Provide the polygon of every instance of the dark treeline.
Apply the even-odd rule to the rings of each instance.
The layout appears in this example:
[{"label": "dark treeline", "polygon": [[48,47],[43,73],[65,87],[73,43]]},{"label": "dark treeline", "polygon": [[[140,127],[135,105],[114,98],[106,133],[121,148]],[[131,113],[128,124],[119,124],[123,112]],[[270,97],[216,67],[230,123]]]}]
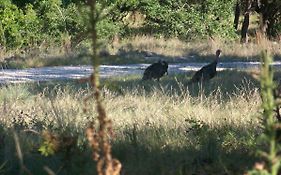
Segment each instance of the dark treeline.
[{"label": "dark treeline", "polygon": [[241,33],[241,42],[247,42],[247,33],[250,21],[250,17],[252,13],[257,13],[259,17],[259,21],[258,23],[259,27],[257,31],[261,34],[268,37],[268,38],[273,39],[279,37],[279,34],[281,30],[281,1],[279,0],[237,0],[236,4],[234,25],[235,29],[238,29],[239,16],[242,15],[244,16],[242,28]]},{"label": "dark treeline", "polygon": [[[280,16],[281,3],[277,0],[273,1],[261,0],[207,0],[201,1],[187,0],[163,0],[159,1],[145,0],[110,0],[106,3],[111,11],[97,26],[99,37],[105,40],[111,39],[116,35],[125,37],[136,34],[147,34],[156,36],[175,37],[185,40],[199,39],[211,37],[218,37],[226,39],[231,39],[236,38],[241,35],[241,41],[245,43],[251,15],[255,12],[260,16],[259,28],[262,33],[272,38],[278,37],[278,32],[281,31]],[[82,5],[86,2],[83,0],[2,0],[0,6],[0,40],[1,48],[8,49],[14,49],[35,47],[50,44],[65,45],[68,47],[74,47],[82,41],[88,38],[86,8]],[[242,25],[239,25],[239,16],[243,22]]]}]

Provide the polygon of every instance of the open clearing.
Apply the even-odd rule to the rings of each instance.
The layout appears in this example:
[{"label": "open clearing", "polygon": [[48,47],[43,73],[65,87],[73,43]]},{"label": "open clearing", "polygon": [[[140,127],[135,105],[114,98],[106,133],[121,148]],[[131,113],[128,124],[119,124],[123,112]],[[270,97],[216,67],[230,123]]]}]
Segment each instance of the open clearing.
[{"label": "open clearing", "polygon": [[[0,83],[14,83],[35,81],[67,80],[65,79],[77,79],[89,76],[92,72],[92,66],[57,66],[55,67],[29,68],[27,69],[2,69],[0,73]],[[144,70],[149,64],[127,64],[125,65],[104,65],[100,66],[100,73],[102,78],[127,75],[142,74]],[[219,63],[218,68],[219,72],[221,70],[250,69],[259,68],[261,62],[228,62],[224,63]],[[209,63],[178,63],[176,64],[170,64],[168,70],[170,74],[177,73],[181,73],[193,70],[197,70]],[[281,61],[276,61],[273,65],[277,68],[281,68]]]}]

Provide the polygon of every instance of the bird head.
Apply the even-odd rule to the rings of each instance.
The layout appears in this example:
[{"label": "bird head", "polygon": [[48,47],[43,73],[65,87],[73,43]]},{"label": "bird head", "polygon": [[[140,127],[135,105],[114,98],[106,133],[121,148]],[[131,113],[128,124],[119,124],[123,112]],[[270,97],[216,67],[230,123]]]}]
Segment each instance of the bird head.
[{"label": "bird head", "polygon": [[218,58],[220,55],[222,51],[219,49],[216,51],[216,57]]},{"label": "bird head", "polygon": [[166,61],[162,61],[161,63],[164,67],[168,67],[168,63]]}]

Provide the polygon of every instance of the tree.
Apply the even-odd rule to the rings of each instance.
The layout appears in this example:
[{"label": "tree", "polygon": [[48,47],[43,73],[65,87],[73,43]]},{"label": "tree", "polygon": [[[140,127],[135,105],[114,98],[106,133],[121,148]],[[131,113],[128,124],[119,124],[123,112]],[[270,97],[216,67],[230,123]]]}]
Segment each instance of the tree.
[{"label": "tree", "polygon": [[257,2],[256,12],[257,11],[260,15],[260,29],[263,34],[268,36],[269,38],[274,37],[276,37],[278,34],[278,29],[280,32],[281,20],[281,2],[278,0],[271,0],[273,1],[265,0],[261,0]]},{"label": "tree", "polygon": [[251,5],[251,0],[246,0],[245,3],[244,21],[243,22],[241,32],[241,43],[246,43],[248,42],[248,38],[247,34],[249,26],[250,19]]},{"label": "tree", "polygon": [[240,6],[240,2],[241,1],[237,0],[235,7],[235,12],[234,25],[234,29],[237,30],[238,30],[239,19],[241,11]]},{"label": "tree", "polygon": [[[241,41],[242,43],[247,42],[247,33],[249,24],[250,14],[254,11],[258,13],[260,18],[259,23],[259,29],[258,29],[263,35],[268,37],[269,38],[274,38],[278,36],[278,34],[281,30],[281,1],[277,0],[241,0],[240,5],[244,14],[244,19],[242,27],[241,36]],[[236,12],[234,25],[236,28],[238,21],[238,2],[237,0],[236,8]]]}]

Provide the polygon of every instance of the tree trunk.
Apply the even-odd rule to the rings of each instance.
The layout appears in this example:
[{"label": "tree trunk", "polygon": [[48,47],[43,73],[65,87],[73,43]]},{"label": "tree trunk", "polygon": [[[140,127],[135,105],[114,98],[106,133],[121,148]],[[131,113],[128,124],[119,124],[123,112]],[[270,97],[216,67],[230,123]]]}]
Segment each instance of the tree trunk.
[{"label": "tree trunk", "polygon": [[249,26],[250,16],[251,4],[251,0],[247,0],[246,5],[246,10],[244,14],[244,20],[242,25],[241,34],[241,38],[240,42],[243,43],[247,43],[248,41],[248,37],[247,35]]},{"label": "tree trunk", "polygon": [[244,14],[244,20],[242,25],[241,34],[241,41],[239,42],[243,43],[247,43],[248,42],[248,38],[247,34],[249,25],[250,14],[251,13],[247,12]]},{"label": "tree trunk", "polygon": [[240,4],[239,0],[237,0],[236,6],[235,9],[235,14],[234,23],[234,27],[237,32],[238,29],[239,20],[240,14]]},{"label": "tree trunk", "polygon": [[265,36],[266,34],[267,29],[268,25],[268,21],[266,16],[262,13],[260,13],[259,24],[259,28],[262,35]]}]

